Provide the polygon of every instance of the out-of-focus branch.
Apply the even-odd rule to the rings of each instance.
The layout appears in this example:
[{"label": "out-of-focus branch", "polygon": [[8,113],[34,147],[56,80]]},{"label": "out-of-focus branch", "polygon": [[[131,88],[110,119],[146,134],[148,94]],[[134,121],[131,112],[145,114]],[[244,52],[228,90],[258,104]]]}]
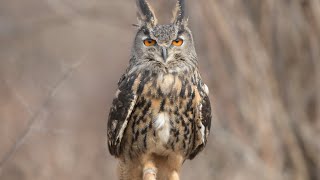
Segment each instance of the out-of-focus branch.
[{"label": "out-of-focus branch", "polygon": [[25,141],[28,136],[32,131],[34,124],[35,126],[36,121],[44,110],[46,109],[51,101],[55,96],[57,92],[61,86],[72,74],[82,63],[84,61],[79,61],[68,68],[61,78],[58,80],[49,92],[47,96],[42,104],[38,110],[36,111],[28,122],[29,122],[25,129],[19,136],[16,140],[15,142],[8,152],[1,158],[0,163],[0,172],[2,171],[1,170],[5,164],[14,154],[21,146]]}]

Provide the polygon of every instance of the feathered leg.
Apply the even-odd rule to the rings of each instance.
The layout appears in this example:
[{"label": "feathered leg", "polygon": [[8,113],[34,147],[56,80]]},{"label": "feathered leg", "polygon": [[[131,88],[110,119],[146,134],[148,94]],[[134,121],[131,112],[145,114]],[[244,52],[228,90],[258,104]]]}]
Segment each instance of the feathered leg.
[{"label": "feathered leg", "polygon": [[154,160],[150,159],[150,155],[149,158],[145,158],[143,161],[143,180],[156,180],[157,174],[157,170],[156,166],[153,161]]}]

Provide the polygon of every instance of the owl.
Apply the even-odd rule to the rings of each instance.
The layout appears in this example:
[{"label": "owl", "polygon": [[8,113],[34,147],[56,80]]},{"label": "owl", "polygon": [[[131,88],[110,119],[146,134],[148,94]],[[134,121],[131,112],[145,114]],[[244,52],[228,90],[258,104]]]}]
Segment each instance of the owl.
[{"label": "owl", "polygon": [[173,21],[164,25],[159,24],[150,4],[145,0],[137,0],[138,16],[137,33],[135,37],[128,68],[118,82],[118,88],[109,113],[107,136],[108,136],[108,148],[111,154],[119,160],[119,180],[178,180],[181,167],[186,159],[192,159],[206,146],[211,124],[211,109],[208,94],[208,87],[202,82],[198,67],[198,60],[194,45],[193,38],[185,17],[185,4],[184,0],[178,0],[174,13]]}]

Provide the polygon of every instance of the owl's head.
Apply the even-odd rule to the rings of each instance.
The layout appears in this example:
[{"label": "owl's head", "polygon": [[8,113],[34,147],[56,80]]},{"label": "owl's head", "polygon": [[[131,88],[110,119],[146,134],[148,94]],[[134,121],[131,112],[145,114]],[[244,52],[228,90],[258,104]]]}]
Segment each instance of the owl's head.
[{"label": "owl's head", "polygon": [[185,17],[185,9],[184,0],[178,0],[176,7],[174,11],[174,15],[172,21],[168,24],[162,25],[158,24],[157,19],[149,3],[145,0],[136,0],[139,11],[138,16],[139,23],[138,25],[139,29],[136,36],[134,45],[133,49],[133,53],[137,60],[144,61],[155,61],[158,63],[167,64],[174,63],[178,61],[188,62],[196,65],[197,61],[196,56],[192,35],[190,30],[187,26],[187,20]]}]

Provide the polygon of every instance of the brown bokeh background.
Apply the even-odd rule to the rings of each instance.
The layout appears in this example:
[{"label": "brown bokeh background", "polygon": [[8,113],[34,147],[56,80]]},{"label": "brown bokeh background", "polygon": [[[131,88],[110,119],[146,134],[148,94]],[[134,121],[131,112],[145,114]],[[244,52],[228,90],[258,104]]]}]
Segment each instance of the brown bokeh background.
[{"label": "brown bokeh background", "polygon": [[[214,114],[213,127],[207,147],[195,160],[185,162],[182,173],[182,179],[189,180],[197,179],[202,180],[320,180],[320,5],[320,0],[187,0],[189,23],[193,32],[203,79],[209,85]],[[131,24],[136,23],[136,9],[134,0],[20,0],[10,1],[0,1],[0,180],[7,180],[82,180],[92,179],[97,180],[116,179],[116,160],[109,155],[106,146],[106,125],[109,108],[119,77],[126,67],[130,56],[130,50],[135,31]],[[165,20],[171,16],[171,7],[175,4],[175,0],[150,0],[161,17]]]}]

